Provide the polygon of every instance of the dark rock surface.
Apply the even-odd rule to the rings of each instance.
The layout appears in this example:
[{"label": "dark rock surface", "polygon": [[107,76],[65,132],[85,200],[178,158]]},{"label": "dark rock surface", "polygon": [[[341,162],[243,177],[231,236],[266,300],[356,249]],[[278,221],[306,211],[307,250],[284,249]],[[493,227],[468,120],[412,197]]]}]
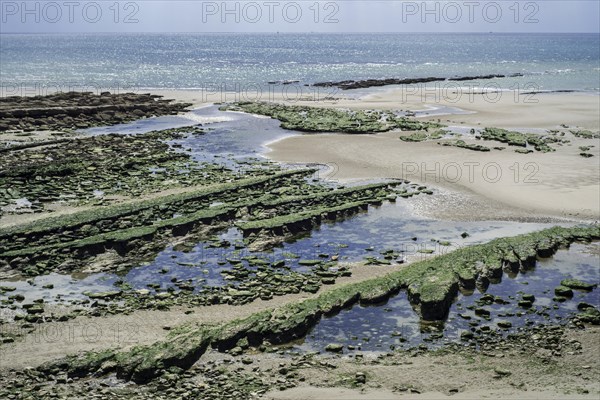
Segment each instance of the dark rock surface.
[{"label": "dark rock surface", "polygon": [[147,117],[175,114],[186,110],[192,104],[182,103],[175,103],[170,100],[164,100],[160,95],[127,93],[121,94],[111,94],[107,92],[97,95],[90,92],[65,92],[43,96],[27,97],[13,96],[0,98],[0,131],[69,130],[116,124]]},{"label": "dark rock surface", "polygon": [[393,85],[406,85],[424,83],[448,81],[490,80],[489,79],[512,77],[519,77],[524,75],[518,73],[506,75],[500,74],[496,74],[473,76],[454,77],[450,78],[437,77],[411,78],[400,79],[396,78],[375,79],[359,80],[347,80],[335,82],[319,82],[312,85],[316,87],[337,87],[343,90],[355,89]]}]

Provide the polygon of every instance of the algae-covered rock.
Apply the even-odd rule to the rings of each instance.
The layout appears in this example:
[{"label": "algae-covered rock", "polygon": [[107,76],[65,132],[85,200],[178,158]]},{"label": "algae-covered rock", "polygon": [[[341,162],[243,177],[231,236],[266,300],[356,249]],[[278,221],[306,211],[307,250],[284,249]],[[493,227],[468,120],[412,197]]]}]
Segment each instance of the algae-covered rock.
[{"label": "algae-covered rock", "polygon": [[502,377],[509,376],[512,374],[511,371],[505,369],[499,368],[501,367],[497,367],[493,369],[495,370],[494,371],[498,377]]},{"label": "algae-covered rock", "polygon": [[545,153],[555,151],[549,144],[554,143],[561,143],[565,141],[556,136],[548,135],[541,135],[530,133],[524,133],[497,128],[484,128],[480,134],[482,139],[497,141],[508,144],[510,146],[516,146],[525,148],[516,150],[515,152],[527,154],[534,151],[524,147],[531,146],[537,151]]},{"label": "algae-covered rock", "polygon": [[577,308],[580,311],[584,311],[587,309],[592,308],[596,308],[593,305],[585,302],[579,302]]},{"label": "algae-covered rock", "polygon": [[522,297],[523,300],[533,302],[531,303],[535,302],[535,296],[532,294],[523,294]]},{"label": "algae-covered rock", "polygon": [[568,288],[580,290],[590,291],[594,289],[597,285],[598,284],[592,284],[584,282],[579,280],[573,279],[565,279],[561,281],[561,285]]},{"label": "algae-covered rock", "polygon": [[524,308],[530,308],[533,306],[533,302],[529,300],[519,300],[518,302],[518,306]]},{"label": "algae-covered rock", "polygon": [[514,150],[516,153],[523,154],[528,154],[533,153],[533,150],[529,149],[516,149]]},{"label": "algae-covered rock", "polygon": [[439,144],[443,146],[447,146],[461,148],[474,151],[485,152],[489,152],[490,148],[482,145],[476,144],[469,144],[462,140],[455,140],[451,141],[441,142]]},{"label": "algae-covered rock", "polygon": [[560,285],[562,286],[557,286],[554,290],[555,295],[559,297],[562,297],[569,298],[573,297],[573,292],[570,288]]},{"label": "algae-covered rock", "polygon": [[490,311],[486,309],[482,308],[476,308],[475,310],[475,314],[479,316],[488,317],[490,316]]},{"label": "algae-covered rock", "polygon": [[149,346],[140,346],[133,349],[131,351],[119,354],[116,358],[117,368],[117,376],[124,379],[130,379],[137,383],[145,383],[152,379],[168,368],[173,367],[188,369],[195,363],[206,350],[212,340],[211,331],[202,328],[188,333],[183,333],[162,342],[159,342]]},{"label": "algae-covered rock", "polygon": [[421,142],[429,139],[429,135],[426,134],[426,133],[418,132],[417,133],[413,133],[409,135],[404,136],[400,136],[399,139],[406,142]]},{"label": "algae-covered rock", "polygon": [[594,325],[600,325],[600,311],[595,307],[590,305],[580,309],[581,313],[577,314],[577,318],[581,321],[586,323],[590,323]]},{"label": "algae-covered rock", "polygon": [[439,321],[445,319],[448,313],[450,304],[458,292],[458,279],[451,269],[433,272],[419,279],[408,286],[408,294],[410,302],[418,305],[421,316],[424,320],[433,321]]},{"label": "algae-covered rock", "polygon": [[576,137],[587,139],[596,139],[600,138],[600,133],[595,133],[588,130],[571,130],[570,132]]},{"label": "algae-covered rock", "polygon": [[111,299],[120,296],[122,293],[122,291],[108,291],[106,292],[84,292],[83,294],[91,299],[100,299],[104,300],[107,299]]},{"label": "algae-covered rock", "polygon": [[497,323],[498,327],[502,328],[503,329],[508,329],[512,327],[512,323],[509,321],[498,321]]},{"label": "algae-covered rock", "polygon": [[326,351],[334,353],[340,353],[343,351],[344,345],[335,343],[329,343],[325,348]]},{"label": "algae-covered rock", "polygon": [[470,340],[474,338],[474,336],[473,332],[467,331],[462,331],[460,335],[461,340],[465,341]]},{"label": "algae-covered rock", "polygon": [[44,312],[44,306],[40,304],[26,304],[22,306],[27,312],[29,314],[43,314]]},{"label": "algae-covered rock", "polygon": [[307,266],[313,266],[318,265],[322,263],[322,260],[318,260],[302,259],[298,261],[298,265]]},{"label": "algae-covered rock", "polygon": [[372,133],[389,131],[393,129],[414,130],[423,130],[433,127],[438,127],[438,124],[418,121],[402,117],[398,117],[391,112],[383,111],[371,111],[321,108],[262,102],[239,102],[219,107],[223,111],[241,111],[254,114],[269,116],[279,120],[282,128],[306,132],[332,132],[355,133]]}]

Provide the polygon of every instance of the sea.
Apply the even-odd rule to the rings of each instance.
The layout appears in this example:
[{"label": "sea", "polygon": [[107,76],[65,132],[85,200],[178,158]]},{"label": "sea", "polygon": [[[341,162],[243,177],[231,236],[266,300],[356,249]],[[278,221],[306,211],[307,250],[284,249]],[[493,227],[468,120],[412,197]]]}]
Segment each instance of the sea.
[{"label": "sea", "polygon": [[598,94],[600,90],[600,34],[500,34],[494,33],[436,34],[330,34],[316,33],[294,34],[261,33],[255,34],[168,34],[160,33],[135,34],[95,33],[91,34],[0,34],[0,81],[3,95],[44,94],[44,90],[132,91],[150,89],[182,89],[193,90],[211,88],[230,91],[241,91],[271,85],[290,85],[301,91],[315,82],[371,79],[474,76],[490,74],[521,74],[523,76],[459,83],[468,86],[537,91],[578,91]]}]

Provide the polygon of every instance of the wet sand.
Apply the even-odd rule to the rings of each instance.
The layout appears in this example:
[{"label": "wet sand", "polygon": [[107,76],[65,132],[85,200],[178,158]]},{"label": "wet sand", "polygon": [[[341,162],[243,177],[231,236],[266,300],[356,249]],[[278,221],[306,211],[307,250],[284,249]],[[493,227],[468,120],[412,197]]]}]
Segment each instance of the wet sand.
[{"label": "wet sand", "polygon": [[[498,219],[565,218],[573,220],[596,220],[600,218],[600,140],[567,137],[571,142],[550,153],[517,154],[515,148],[496,142],[464,140],[468,143],[506,147],[503,151],[479,152],[452,147],[442,147],[434,141],[408,143],[398,140],[402,132],[387,132],[374,135],[319,134],[295,136],[267,144],[270,149],[266,156],[275,161],[293,163],[316,163],[329,165],[330,169],[324,178],[343,182],[387,178],[406,179],[452,193],[452,199],[428,208],[424,214],[432,217],[454,219]],[[352,91],[338,92],[335,99],[315,98],[291,102],[276,93],[266,98],[285,103],[318,107],[337,107],[341,108],[427,111],[431,115],[420,115],[423,120],[438,121],[450,127],[474,128],[493,127],[512,129],[529,128],[536,134],[549,129],[567,130],[578,128],[596,131],[600,128],[600,96],[583,93],[549,93],[527,94],[509,91],[496,93],[472,94],[465,90],[429,90],[413,88],[392,87],[367,93]],[[152,92],[170,98],[193,103],[197,107],[213,102],[241,99],[239,95],[224,93],[207,94],[201,91],[169,91]],[[587,159],[580,156],[579,146],[595,145],[589,152],[595,156]]]},{"label": "wet sand", "polygon": [[[534,215],[596,220],[600,214],[599,140],[568,137],[571,143],[558,147],[556,152],[523,154],[515,153],[513,148],[495,142],[464,140],[468,143],[506,147],[503,151],[479,152],[452,147],[442,147],[434,141],[407,143],[398,139],[400,131],[373,135],[305,135],[292,137],[268,144],[271,150],[267,155],[271,159],[282,162],[310,162],[330,165],[328,178],[343,182],[364,179],[393,178],[407,179],[430,186],[439,187],[465,195],[463,199],[441,205],[435,215],[452,217],[454,209],[465,203],[472,203],[472,217],[488,219],[504,208],[514,210],[524,219]],[[484,102],[482,96],[472,102],[453,103],[441,102],[437,106],[459,107],[473,114],[425,117],[451,126],[480,127],[564,129],[559,125],[597,130],[600,119],[598,113],[600,97],[581,94],[540,94],[537,104],[522,104],[507,100],[497,103]],[[403,103],[401,94],[391,91],[385,94],[369,95],[360,100],[340,102],[339,107],[352,102],[353,107],[370,108],[407,109],[407,103]],[[595,145],[589,152],[595,157],[581,158],[579,146]],[[414,110],[427,109],[427,104],[415,102],[408,105]],[[487,203],[498,205],[490,210]]]}]

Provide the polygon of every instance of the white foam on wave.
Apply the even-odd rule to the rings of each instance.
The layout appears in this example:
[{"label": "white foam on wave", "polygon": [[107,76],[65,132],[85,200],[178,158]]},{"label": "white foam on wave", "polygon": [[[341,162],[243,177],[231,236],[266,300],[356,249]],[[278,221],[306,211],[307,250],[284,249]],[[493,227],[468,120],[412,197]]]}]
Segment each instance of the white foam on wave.
[{"label": "white foam on wave", "polygon": [[182,117],[198,123],[203,124],[209,124],[223,122],[233,121],[234,118],[226,116],[203,116],[192,113],[188,113],[180,116]]},{"label": "white foam on wave", "polygon": [[[237,114],[250,115],[256,118],[263,119],[271,119],[271,117],[270,116],[262,115],[258,114],[248,113],[244,111],[227,110],[227,113],[233,113]],[[233,117],[232,119],[229,120],[233,120]]]},{"label": "white foam on wave", "polygon": [[553,69],[545,71],[545,73],[550,74],[569,74],[575,72],[575,70],[567,68],[568,69]]}]

